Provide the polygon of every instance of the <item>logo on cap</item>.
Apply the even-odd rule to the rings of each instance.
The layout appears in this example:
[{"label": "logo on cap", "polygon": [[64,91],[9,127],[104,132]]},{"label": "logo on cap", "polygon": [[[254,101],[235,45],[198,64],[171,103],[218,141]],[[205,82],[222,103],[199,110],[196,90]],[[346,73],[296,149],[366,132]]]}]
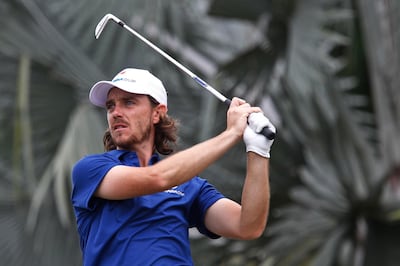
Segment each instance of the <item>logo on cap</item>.
[{"label": "logo on cap", "polygon": [[122,78],[117,78],[112,80],[112,82],[124,81],[127,82],[133,82],[133,83],[137,81],[134,79],[123,78],[121,77]]}]

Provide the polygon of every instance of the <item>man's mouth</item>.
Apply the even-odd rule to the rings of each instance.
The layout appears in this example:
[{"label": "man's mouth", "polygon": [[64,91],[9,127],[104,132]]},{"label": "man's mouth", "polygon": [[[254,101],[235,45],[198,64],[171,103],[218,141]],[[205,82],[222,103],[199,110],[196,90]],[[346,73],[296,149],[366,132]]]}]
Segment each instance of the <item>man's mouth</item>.
[{"label": "man's mouth", "polygon": [[127,125],[126,124],[122,124],[118,123],[118,124],[113,125],[113,130],[116,131],[117,131],[127,128]]}]

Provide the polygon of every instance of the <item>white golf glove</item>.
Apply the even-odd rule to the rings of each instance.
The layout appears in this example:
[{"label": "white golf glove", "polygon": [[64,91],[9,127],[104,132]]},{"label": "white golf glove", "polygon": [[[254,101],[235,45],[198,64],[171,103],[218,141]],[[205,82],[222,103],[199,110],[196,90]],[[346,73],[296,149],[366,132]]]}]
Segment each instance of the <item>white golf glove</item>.
[{"label": "white golf glove", "polygon": [[249,124],[245,130],[243,137],[243,139],[246,145],[246,152],[254,152],[261,156],[266,158],[270,158],[270,149],[272,145],[274,140],[269,140],[263,134],[258,134],[264,127],[268,127],[272,132],[276,132],[275,128],[268,118],[261,113],[252,113],[249,117],[248,122]]}]

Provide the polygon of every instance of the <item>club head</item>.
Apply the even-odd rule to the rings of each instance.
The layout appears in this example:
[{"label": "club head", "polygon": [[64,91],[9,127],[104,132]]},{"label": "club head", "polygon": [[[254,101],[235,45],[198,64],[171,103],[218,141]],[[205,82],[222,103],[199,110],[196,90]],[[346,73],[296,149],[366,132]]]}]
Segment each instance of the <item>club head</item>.
[{"label": "club head", "polygon": [[122,21],[118,18],[115,16],[111,14],[106,14],[99,22],[97,25],[95,29],[95,38],[98,39],[105,27],[109,20],[113,20],[116,23],[123,25]]}]

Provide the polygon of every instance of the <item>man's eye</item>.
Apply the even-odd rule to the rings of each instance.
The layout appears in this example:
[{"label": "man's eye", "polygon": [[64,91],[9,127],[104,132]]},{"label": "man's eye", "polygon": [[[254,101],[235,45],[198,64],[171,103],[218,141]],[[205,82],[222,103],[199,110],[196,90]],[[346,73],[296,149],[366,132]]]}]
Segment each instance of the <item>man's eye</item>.
[{"label": "man's eye", "polygon": [[127,105],[133,105],[136,103],[132,100],[126,100],[125,103]]},{"label": "man's eye", "polygon": [[115,105],[111,103],[107,103],[106,105],[106,109],[109,110],[111,110],[114,106]]}]

